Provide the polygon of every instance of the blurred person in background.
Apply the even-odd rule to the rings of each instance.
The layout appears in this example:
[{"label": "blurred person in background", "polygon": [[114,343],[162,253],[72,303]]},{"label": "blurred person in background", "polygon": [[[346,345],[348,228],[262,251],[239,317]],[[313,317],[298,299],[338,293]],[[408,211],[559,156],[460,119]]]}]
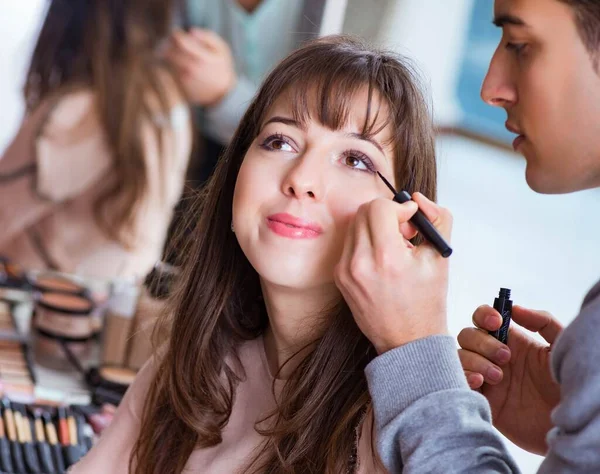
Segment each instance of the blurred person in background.
[{"label": "blurred person in background", "polygon": [[219,156],[233,135],[242,117],[266,75],[285,57],[305,40],[318,36],[327,0],[182,0],[182,29],[178,29],[171,35],[165,56],[177,72],[189,101],[197,108],[199,132],[202,138],[199,154],[192,160],[188,176],[193,186],[201,186],[211,175]]},{"label": "blurred person in background", "polygon": [[159,55],[159,47],[171,30],[173,5],[168,0],[100,0],[78,1],[53,0],[50,4],[31,62],[24,89],[26,115],[16,136],[0,161],[0,254],[30,269],[49,269],[97,277],[144,276],[160,258],[173,209],[181,194],[192,143],[191,119],[183,94],[169,67]]}]

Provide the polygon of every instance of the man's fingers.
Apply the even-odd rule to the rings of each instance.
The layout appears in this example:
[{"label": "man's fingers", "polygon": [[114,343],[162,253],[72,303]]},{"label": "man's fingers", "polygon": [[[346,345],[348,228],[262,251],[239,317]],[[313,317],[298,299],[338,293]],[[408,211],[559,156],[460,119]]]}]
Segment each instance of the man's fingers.
[{"label": "man's fingers", "polygon": [[484,382],[484,377],[480,374],[476,372],[473,372],[466,370],[464,372],[468,384],[471,389],[476,390],[481,388]]},{"label": "man's fingers", "polygon": [[412,195],[413,201],[417,203],[419,208],[425,215],[447,242],[450,243],[453,223],[453,217],[449,210],[439,206],[422,194],[417,192]]},{"label": "man's fingers", "polygon": [[399,241],[400,239],[408,241],[414,233],[409,226],[408,222],[417,210],[417,205],[413,202],[409,202],[402,204],[386,199],[381,198],[373,201],[366,205],[368,209],[367,215],[371,238],[376,252],[382,252],[382,257],[387,258],[385,249],[390,249],[390,244]]},{"label": "man's fingers", "polygon": [[514,305],[512,311],[512,318],[514,322],[527,329],[533,332],[538,332],[549,344],[553,344],[556,339],[563,329],[562,324],[555,319],[551,314],[545,311],[531,310],[518,305]]},{"label": "man's fingers", "polygon": [[417,236],[418,234],[418,230],[409,222],[405,223],[401,223],[400,226],[400,232],[406,240],[410,240]]},{"label": "man's fingers", "polygon": [[[350,263],[352,268],[351,267],[352,273],[357,275],[366,269],[361,267],[360,269],[356,267],[361,265],[369,259],[370,259],[373,254],[373,240],[374,233],[370,227],[369,223],[368,208],[361,206],[354,219],[353,231],[354,235],[353,250],[353,257]],[[360,270],[356,272],[355,270]]]},{"label": "man's fingers", "polygon": [[344,287],[348,282],[347,280],[348,276],[348,270],[351,258],[354,252],[355,242],[355,221],[352,221],[348,227],[345,238],[341,257],[335,269],[334,276],[335,274],[336,283],[342,292]]},{"label": "man's fingers", "polygon": [[509,348],[483,330],[475,328],[464,328],[459,334],[457,339],[461,348],[481,355],[487,359],[499,365],[503,365],[509,362],[511,357],[511,353]]},{"label": "man's fingers", "polygon": [[472,317],[472,321],[475,326],[479,328],[483,329],[487,331],[496,331],[501,327],[502,323],[502,318],[500,314],[492,307],[488,305],[483,305],[476,309]]},{"label": "man's fingers", "polygon": [[458,353],[464,371],[474,372],[479,374],[483,377],[485,382],[491,385],[495,385],[501,382],[503,377],[503,372],[501,368],[494,364],[484,357],[473,352],[462,349],[459,349]]}]

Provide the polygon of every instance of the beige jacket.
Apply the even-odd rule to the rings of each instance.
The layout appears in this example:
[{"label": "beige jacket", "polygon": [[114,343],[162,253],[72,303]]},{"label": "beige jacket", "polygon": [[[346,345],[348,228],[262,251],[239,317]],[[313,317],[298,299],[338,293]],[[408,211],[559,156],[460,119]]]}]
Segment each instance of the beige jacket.
[{"label": "beige jacket", "polygon": [[117,276],[145,276],[160,258],[174,207],[180,197],[192,144],[192,129],[188,110],[178,93],[169,117],[157,115],[154,121],[161,126],[161,141],[157,140],[150,123],[143,124],[142,130],[148,181],[146,196],[136,217],[131,249],[107,237],[96,223],[93,206],[97,198],[115,178],[111,153],[107,147],[102,128],[95,113],[94,94],[89,90],[80,90],[61,97],[58,101],[45,101],[26,118],[16,136],[0,160],[0,253],[29,269],[51,269],[93,277],[106,278]]}]

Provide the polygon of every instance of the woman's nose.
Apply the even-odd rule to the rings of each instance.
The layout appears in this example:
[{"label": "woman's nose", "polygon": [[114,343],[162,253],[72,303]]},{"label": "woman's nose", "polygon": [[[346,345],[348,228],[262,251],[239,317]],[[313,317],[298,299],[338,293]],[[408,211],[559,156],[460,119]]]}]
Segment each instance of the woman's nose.
[{"label": "woman's nose", "polygon": [[321,157],[316,157],[314,152],[312,156],[306,154],[296,160],[288,171],[282,183],[282,192],[287,196],[299,199],[307,199],[319,200],[323,198],[324,194],[324,188],[325,172],[319,164],[324,159]]}]

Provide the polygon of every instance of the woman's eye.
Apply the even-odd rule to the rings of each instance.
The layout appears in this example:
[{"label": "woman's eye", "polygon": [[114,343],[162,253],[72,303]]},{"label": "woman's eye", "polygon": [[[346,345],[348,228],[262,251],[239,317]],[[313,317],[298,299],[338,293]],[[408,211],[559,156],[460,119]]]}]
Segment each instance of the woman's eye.
[{"label": "woman's eye", "polygon": [[293,152],[294,150],[293,146],[286,140],[286,138],[281,135],[277,134],[278,135],[273,135],[269,137],[265,140],[261,146],[262,147],[270,151],[274,151]]},{"label": "woman's eye", "polygon": [[344,155],[342,159],[343,164],[354,170],[366,171],[371,173],[375,172],[375,168],[371,160],[365,155],[357,153],[349,152]]}]

